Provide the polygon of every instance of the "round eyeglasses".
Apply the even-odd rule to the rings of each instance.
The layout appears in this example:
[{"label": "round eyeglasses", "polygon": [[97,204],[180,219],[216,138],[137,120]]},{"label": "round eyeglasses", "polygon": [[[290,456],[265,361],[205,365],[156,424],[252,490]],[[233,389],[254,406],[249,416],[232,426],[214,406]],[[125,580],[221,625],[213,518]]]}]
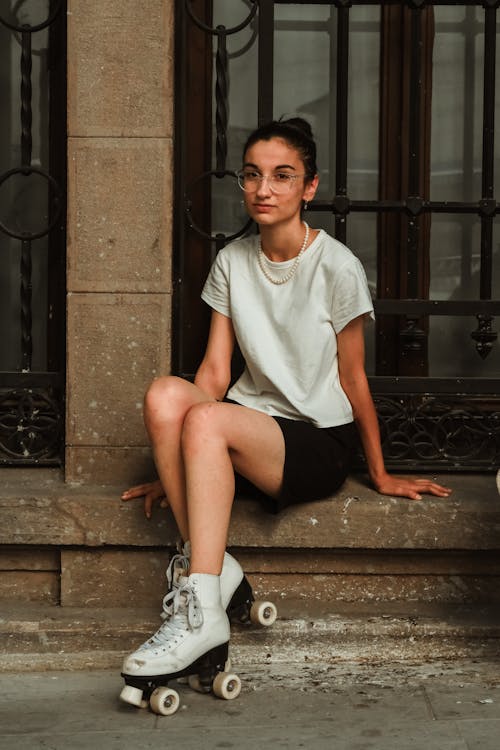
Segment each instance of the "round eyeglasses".
[{"label": "round eyeglasses", "polygon": [[277,194],[283,194],[289,192],[296,179],[306,176],[303,174],[292,174],[284,172],[277,172],[271,175],[264,175],[256,171],[247,169],[243,169],[236,173],[238,184],[241,189],[246,192],[256,192],[259,188],[265,179],[271,191]]}]

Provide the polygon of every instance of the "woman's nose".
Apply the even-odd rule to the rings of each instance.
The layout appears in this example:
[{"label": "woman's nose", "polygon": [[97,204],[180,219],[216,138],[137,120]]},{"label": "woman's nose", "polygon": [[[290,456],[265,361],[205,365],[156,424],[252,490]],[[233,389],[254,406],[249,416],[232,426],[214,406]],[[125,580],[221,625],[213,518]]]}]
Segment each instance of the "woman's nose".
[{"label": "woman's nose", "polygon": [[258,184],[257,193],[259,195],[270,195],[272,192],[270,185],[270,177],[262,175],[262,177]]}]

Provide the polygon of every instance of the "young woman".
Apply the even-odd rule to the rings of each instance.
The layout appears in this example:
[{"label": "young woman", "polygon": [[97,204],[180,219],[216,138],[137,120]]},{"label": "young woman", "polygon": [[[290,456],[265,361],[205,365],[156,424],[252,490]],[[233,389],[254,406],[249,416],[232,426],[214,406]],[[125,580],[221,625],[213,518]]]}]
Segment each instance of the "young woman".
[{"label": "young woman", "polygon": [[[237,241],[219,251],[201,296],[213,308],[207,349],[193,384],[173,376],[156,379],[145,396],[145,420],[159,477],[158,482],[133,488],[123,494],[124,501],[144,495],[146,516],[150,517],[156,499],[170,506],[184,543],[184,567],[165,603],[165,622],[151,639],[124,661],[123,673],[130,682],[132,677],[180,673],[206,653],[214,653],[229,641],[229,623],[224,609],[243,576],[240,566],[225,551],[235,487],[235,472],[254,484],[275,513],[290,504],[326,497],[340,487],[349,470],[358,429],[373,486],[381,493],[417,499],[425,492],[446,498],[450,490],[427,479],[408,479],[389,475],[384,467],[378,424],[364,369],[364,320],[373,316],[373,308],[363,269],[354,254],[323,231],[312,229],[302,220],[302,209],[315,195],[318,185],[316,150],[309,124],[299,118],[267,124],[251,134],[244,148],[243,166],[238,178],[248,213],[259,227],[259,235]],[[231,355],[237,340],[245,361],[245,371],[229,392]]]}]

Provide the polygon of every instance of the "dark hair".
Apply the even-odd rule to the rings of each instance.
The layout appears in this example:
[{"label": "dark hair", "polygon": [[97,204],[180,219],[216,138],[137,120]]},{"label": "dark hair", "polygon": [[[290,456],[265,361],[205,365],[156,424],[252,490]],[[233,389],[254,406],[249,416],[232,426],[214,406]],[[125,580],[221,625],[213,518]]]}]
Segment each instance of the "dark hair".
[{"label": "dark hair", "polygon": [[316,155],[316,146],[310,124],[305,119],[298,117],[294,117],[286,120],[272,121],[259,127],[251,133],[246,142],[243,151],[243,157],[249,148],[253,146],[256,142],[263,140],[268,141],[274,138],[281,138],[290,146],[296,149],[299,153],[303,162],[306,174],[306,179],[310,180],[317,174]]}]

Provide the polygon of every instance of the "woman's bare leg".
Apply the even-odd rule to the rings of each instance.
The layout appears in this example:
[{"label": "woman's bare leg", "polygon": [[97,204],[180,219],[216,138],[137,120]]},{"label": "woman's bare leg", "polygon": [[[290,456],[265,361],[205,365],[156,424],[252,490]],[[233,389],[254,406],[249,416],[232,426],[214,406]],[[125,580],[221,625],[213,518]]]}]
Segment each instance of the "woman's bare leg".
[{"label": "woman's bare leg", "polygon": [[192,549],[190,573],[221,573],[234,494],[234,469],[242,474],[270,496],[277,496],[282,484],[285,450],[283,435],[276,421],[267,415],[242,406],[213,401],[199,403],[190,408],[184,419],[181,442],[184,465],[189,534]]},{"label": "woman's bare leg", "polygon": [[215,401],[190,382],[170,375],[154,381],[145,397],[145,423],[151,442],[157,471],[182,538],[191,542],[191,572],[199,572],[220,574],[234,495],[234,470],[238,471],[270,496],[278,495],[282,482],[285,450],[282,432],[273,418],[249,408]]},{"label": "woman's bare leg", "polygon": [[181,436],[186,415],[194,405],[204,402],[211,402],[211,398],[193,384],[179,377],[167,376],[154,381],[146,394],[144,404],[144,420],[152,446],[153,454],[158,474],[183,541],[190,539],[190,533],[187,513],[186,484],[183,459],[181,452]]}]

